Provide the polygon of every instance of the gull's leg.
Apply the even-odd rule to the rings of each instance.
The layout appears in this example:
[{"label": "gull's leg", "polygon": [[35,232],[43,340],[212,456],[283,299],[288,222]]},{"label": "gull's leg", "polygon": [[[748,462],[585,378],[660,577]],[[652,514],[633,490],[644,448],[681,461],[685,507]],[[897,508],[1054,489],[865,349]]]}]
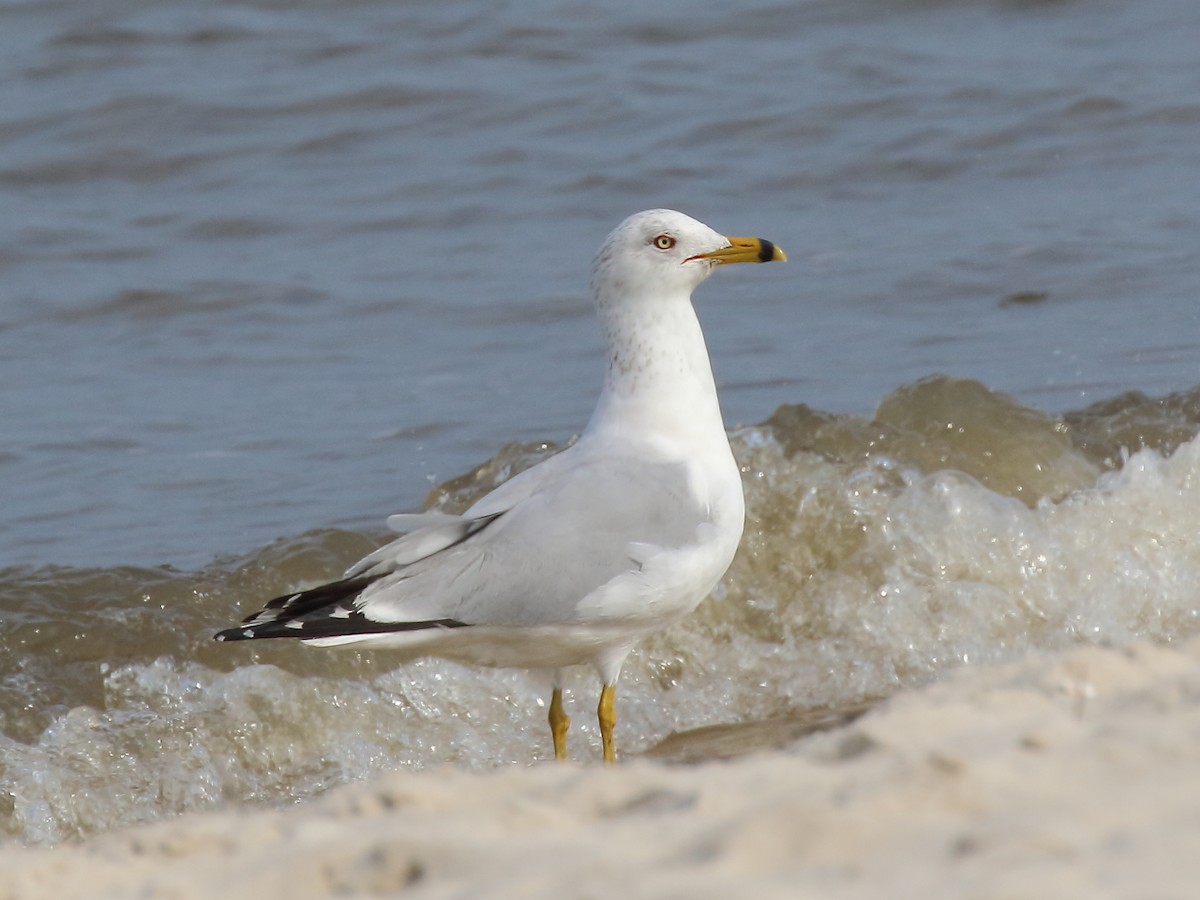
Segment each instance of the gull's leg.
[{"label": "gull's leg", "polygon": [[616,722],[615,699],[615,683],[603,684],[597,712],[602,741],[604,763],[615,763],[616,759],[613,738],[613,733]]},{"label": "gull's leg", "polygon": [[548,717],[552,735],[555,756],[556,760],[567,760],[566,738],[571,721],[570,717],[564,712],[562,700],[562,688],[556,685],[553,690]]}]

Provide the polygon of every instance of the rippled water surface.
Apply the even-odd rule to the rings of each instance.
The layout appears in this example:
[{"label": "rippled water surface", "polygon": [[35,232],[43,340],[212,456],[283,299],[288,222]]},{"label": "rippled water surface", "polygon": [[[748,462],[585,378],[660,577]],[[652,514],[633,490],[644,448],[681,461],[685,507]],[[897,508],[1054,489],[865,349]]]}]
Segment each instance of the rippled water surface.
[{"label": "rippled water surface", "polygon": [[[378,541],[386,514],[419,507],[434,487],[482,463],[489,478],[583,427],[600,383],[601,352],[586,290],[589,259],[607,231],[631,211],[677,207],[726,232],[760,234],[787,248],[791,264],[719,273],[697,295],[729,425],[745,469],[750,520],[741,555],[712,602],[637,654],[622,682],[622,742],[635,750],[679,729],[878,697],[946,669],[1082,640],[1168,639],[1196,631],[1195,429],[1200,417],[1200,259],[1198,6],[1189,0],[1142,4],[1061,0],[666,3],[617,10],[564,0],[518,4],[51,2],[0,2],[0,320],[0,810],[11,811],[3,834],[48,841],[224,801],[276,802],[393,765],[494,765],[543,753],[542,683],[534,676],[289,648],[233,649],[209,643],[210,632],[279,591],[334,574]],[[458,483],[432,496],[452,506],[468,489]],[[580,710],[594,703],[590,681],[579,681]]]}]

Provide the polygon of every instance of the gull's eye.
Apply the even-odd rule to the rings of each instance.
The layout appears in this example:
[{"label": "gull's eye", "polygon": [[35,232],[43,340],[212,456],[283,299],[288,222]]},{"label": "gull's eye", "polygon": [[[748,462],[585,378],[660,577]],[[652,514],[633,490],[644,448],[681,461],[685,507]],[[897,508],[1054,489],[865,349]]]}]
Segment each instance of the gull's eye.
[{"label": "gull's eye", "polygon": [[676,239],[667,234],[661,234],[653,239],[653,245],[657,248],[664,251],[673,248],[676,244]]}]

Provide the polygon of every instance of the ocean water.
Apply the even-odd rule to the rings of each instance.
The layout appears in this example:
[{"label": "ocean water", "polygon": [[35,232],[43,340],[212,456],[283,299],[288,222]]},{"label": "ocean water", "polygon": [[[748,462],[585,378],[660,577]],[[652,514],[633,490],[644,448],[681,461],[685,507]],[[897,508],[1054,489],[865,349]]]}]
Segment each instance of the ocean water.
[{"label": "ocean water", "polygon": [[[601,379],[601,350],[587,295],[587,266],[602,237],[629,212],[675,206],[726,232],[760,234],[788,250],[790,264],[718,273],[696,296],[747,491],[748,527],[738,559],[709,602],[634,653],[620,683],[618,747],[638,753],[676,730],[778,717],[881,698],[946,671],[1087,641],[1171,640],[1200,631],[1200,495],[1200,188],[1200,71],[1194,63],[1200,8],[1188,0],[1143,5],[1059,0],[671,3],[616,11],[566,0],[521,4],[25,2],[0,2],[0,413],[0,837],[46,843],[221,803],[285,803],[391,767],[522,765],[548,756],[542,675],[299,647],[216,645],[210,635],[279,593],[335,575],[382,539],[386,514],[431,505],[452,509],[569,440],[586,421]],[[569,685],[576,757],[595,757],[593,678],[582,671]]]}]

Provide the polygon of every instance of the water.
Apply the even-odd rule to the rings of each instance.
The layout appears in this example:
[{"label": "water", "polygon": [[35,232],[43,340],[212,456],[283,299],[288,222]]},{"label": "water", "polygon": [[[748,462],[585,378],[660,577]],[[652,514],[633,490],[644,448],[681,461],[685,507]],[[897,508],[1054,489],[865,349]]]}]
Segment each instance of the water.
[{"label": "water", "polygon": [[[544,754],[543,683],[535,676],[281,647],[233,652],[207,638],[268,595],[335,573],[381,538],[380,522],[476,464],[507,471],[509,442],[567,441],[585,422],[600,382],[600,347],[585,288],[589,257],[612,224],[641,207],[674,206],[730,233],[757,233],[784,246],[792,263],[717,275],[697,297],[730,425],[770,422],[736,432],[751,512],[746,543],[713,603],[639,652],[622,678],[620,744],[635,751],[679,728],[776,715],[887,694],[944,670],[1082,640],[1171,639],[1196,632],[1194,525],[1198,408],[1200,77],[1193,58],[1200,8],[1191,3],[927,2],[672,4],[618,11],[567,1],[503,5],[110,2],[0,3],[0,368],[4,437],[0,452],[0,797],[5,835],[46,842],[221,802],[279,802],[396,765],[496,765]],[[573,713],[585,736],[594,687],[581,674]],[[433,500],[463,503],[461,485]]]}]

